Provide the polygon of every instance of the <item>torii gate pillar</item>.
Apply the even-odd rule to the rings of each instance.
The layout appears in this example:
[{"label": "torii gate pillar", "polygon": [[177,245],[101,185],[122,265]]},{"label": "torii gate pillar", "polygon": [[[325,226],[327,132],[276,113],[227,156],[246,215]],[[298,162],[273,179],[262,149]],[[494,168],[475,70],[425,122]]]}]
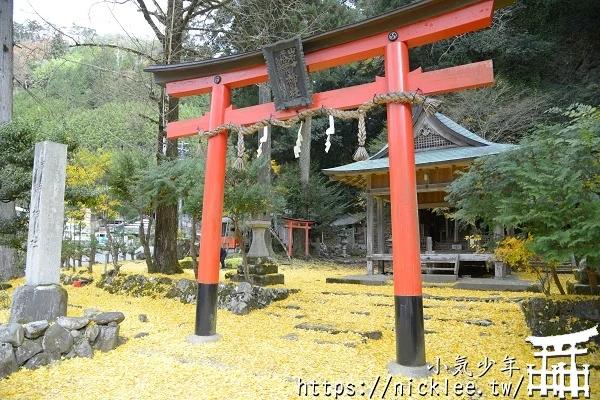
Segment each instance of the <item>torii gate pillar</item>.
[{"label": "torii gate pillar", "polygon": [[[208,139],[205,176],[200,249],[200,256],[198,270],[197,298],[195,334],[188,336],[187,341],[193,343],[204,343],[218,340],[222,336],[216,333],[216,325],[220,258],[220,237],[223,207],[226,164],[227,141],[228,131],[223,131]],[[230,105],[230,89],[222,84],[216,84],[212,86],[211,99],[211,108],[209,122],[210,129],[216,128],[223,124],[225,109]]]},{"label": "torii gate pillar", "polygon": [[[406,103],[398,104],[388,103],[387,108],[391,214],[392,230],[392,245],[395,311],[396,361],[388,365],[389,373],[415,377],[428,376],[430,373],[426,365],[420,256],[418,222],[418,212],[412,114],[412,106]],[[385,68],[389,91],[407,91],[409,69],[408,46],[403,42],[391,42],[385,48]]]}]

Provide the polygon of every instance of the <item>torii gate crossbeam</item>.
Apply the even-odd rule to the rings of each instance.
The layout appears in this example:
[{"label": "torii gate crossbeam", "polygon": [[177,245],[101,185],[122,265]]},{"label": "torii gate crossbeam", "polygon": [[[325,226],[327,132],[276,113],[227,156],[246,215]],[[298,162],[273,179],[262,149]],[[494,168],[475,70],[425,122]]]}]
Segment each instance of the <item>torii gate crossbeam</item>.
[{"label": "torii gate crossbeam", "polygon": [[[313,94],[314,103],[306,108],[324,107],[342,109],[355,108],[378,93],[419,90],[424,94],[434,94],[485,86],[493,84],[492,62],[487,61],[430,72],[409,71],[408,49],[486,27],[490,25],[494,9],[507,4],[510,0],[466,0],[424,0],[377,18],[303,41],[307,67],[310,72],[382,55],[385,60],[385,77],[378,77],[375,82]],[[425,351],[414,149],[411,104],[391,104],[387,106],[392,231],[396,328],[396,360],[388,366],[390,372],[415,377],[427,375]],[[285,119],[295,116],[297,110],[276,110],[273,102],[235,110],[230,104],[230,89],[267,81],[266,65],[253,53],[236,57],[169,66],[150,67],[157,82],[165,85],[170,96],[181,97],[211,93],[211,110],[201,117],[169,123],[167,131],[170,139],[194,135],[199,131],[216,129],[226,122],[242,125],[249,125],[269,117]],[[202,342],[217,340],[216,326],[220,236],[226,160],[227,131],[223,131],[208,139],[198,278],[198,289],[195,333],[190,341]],[[342,39],[345,33],[350,40]]]}]

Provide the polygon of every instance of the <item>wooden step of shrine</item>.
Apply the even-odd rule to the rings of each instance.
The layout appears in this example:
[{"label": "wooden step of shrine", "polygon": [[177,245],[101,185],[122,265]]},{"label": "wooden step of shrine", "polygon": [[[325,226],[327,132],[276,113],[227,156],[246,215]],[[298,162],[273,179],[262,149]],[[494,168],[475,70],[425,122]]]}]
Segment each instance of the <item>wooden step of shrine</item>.
[{"label": "wooden step of shrine", "polygon": [[[422,271],[449,271],[456,275],[461,261],[476,261],[480,262],[495,261],[495,258],[493,254],[485,253],[451,253],[447,254],[423,253],[420,256],[422,268]],[[366,257],[368,261],[392,261],[392,254],[386,254],[376,253]],[[447,266],[442,266],[438,265],[434,266],[430,266],[430,264],[450,264]]]}]

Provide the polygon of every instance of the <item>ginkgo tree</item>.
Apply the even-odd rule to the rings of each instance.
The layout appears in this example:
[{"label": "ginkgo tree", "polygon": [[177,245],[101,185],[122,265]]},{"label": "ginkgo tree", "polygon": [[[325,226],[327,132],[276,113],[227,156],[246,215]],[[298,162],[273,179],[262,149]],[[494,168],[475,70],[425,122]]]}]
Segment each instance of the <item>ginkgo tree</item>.
[{"label": "ginkgo tree", "polygon": [[586,259],[591,284],[597,288],[594,270],[600,270],[600,166],[600,111],[594,107],[577,104],[565,110],[551,110],[562,122],[539,126],[521,141],[519,148],[480,160],[450,185],[447,199],[457,207],[456,218],[472,222],[478,220],[489,227],[498,226],[512,227],[525,234],[533,235],[527,245],[539,258],[548,263],[557,283],[555,265],[569,259],[572,253],[579,259]]},{"label": "ginkgo tree", "polygon": [[[83,148],[76,152],[67,166],[67,172],[65,197],[70,205],[79,208],[89,208],[93,214],[97,215],[106,232],[115,270],[119,270],[118,261],[118,251],[108,226],[108,221],[117,217],[119,202],[111,197],[105,177],[106,170],[112,157],[112,153],[100,149],[94,152]],[[91,226],[90,233],[89,268],[91,272],[97,248],[97,242],[94,235],[95,227]]]}]

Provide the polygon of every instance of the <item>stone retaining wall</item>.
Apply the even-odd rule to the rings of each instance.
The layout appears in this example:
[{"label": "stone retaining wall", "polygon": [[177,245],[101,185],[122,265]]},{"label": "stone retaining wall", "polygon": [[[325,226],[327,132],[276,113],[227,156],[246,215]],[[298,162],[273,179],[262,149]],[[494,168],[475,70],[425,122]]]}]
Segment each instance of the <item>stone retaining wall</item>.
[{"label": "stone retaining wall", "polygon": [[[148,296],[154,298],[166,298],[177,299],[183,303],[196,303],[197,284],[194,280],[184,279],[175,280],[164,277],[147,277],[143,275],[129,275],[121,274],[114,276],[110,274],[103,274],[101,280],[95,285],[111,293],[118,293],[133,296]],[[273,302],[285,299],[291,294],[298,291],[294,289],[282,288],[267,288],[256,286],[243,282],[237,284],[220,282],[218,289],[218,308],[228,310],[235,314],[248,314],[251,310],[265,308]]]},{"label": "stone retaining wall", "polygon": [[0,326],[0,379],[16,371],[22,366],[28,369],[36,369],[43,366],[56,363],[62,359],[69,359],[75,357],[93,358],[94,350],[105,352],[113,350],[126,339],[119,337],[119,324],[126,318],[122,312],[101,312],[95,309],[86,309],[83,317],[58,317],[55,323],[49,324],[47,320],[33,322],[22,325],[17,323],[10,323]]},{"label": "stone retaining wall", "polygon": [[[527,325],[534,336],[552,336],[572,333],[588,329],[600,324],[600,299],[575,299],[563,300],[547,298],[535,297],[522,301],[521,307],[525,317]],[[591,339],[600,345],[600,335]]]}]

